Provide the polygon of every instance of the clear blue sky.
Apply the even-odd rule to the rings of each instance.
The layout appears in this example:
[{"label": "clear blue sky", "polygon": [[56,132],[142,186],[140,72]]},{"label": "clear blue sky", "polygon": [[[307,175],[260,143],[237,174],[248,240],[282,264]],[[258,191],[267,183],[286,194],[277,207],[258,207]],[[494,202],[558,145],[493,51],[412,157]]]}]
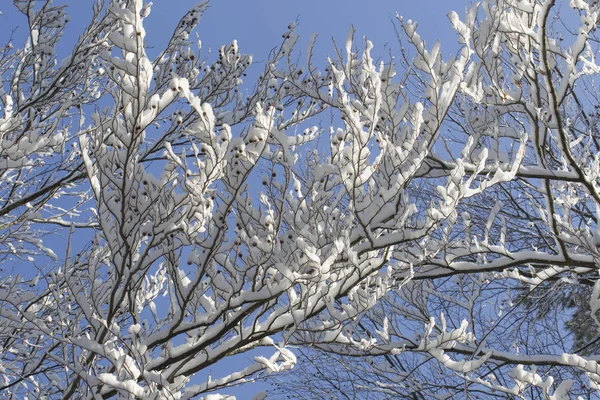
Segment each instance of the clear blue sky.
[{"label": "clear blue sky", "polygon": [[[355,28],[358,41],[365,35],[375,44],[375,55],[384,55],[384,45],[388,44],[392,50],[397,51],[399,47],[395,37],[392,21],[396,13],[419,22],[418,32],[431,47],[438,38],[442,43],[442,51],[445,57],[457,50],[456,37],[446,16],[449,11],[456,10],[461,16],[471,0],[399,0],[395,1],[319,0],[214,0],[201,21],[198,30],[204,49],[212,48],[214,52],[221,46],[236,39],[241,51],[253,55],[259,71],[264,67],[259,61],[266,60],[269,50],[281,43],[281,36],[291,21],[298,21],[297,31],[301,36],[297,49],[304,54],[311,35],[316,32],[319,36],[314,55],[316,63],[323,65],[327,55],[333,55],[332,36],[342,45],[352,24]],[[154,0],[151,14],[146,24],[148,46],[155,48],[148,51],[149,55],[157,54],[168,41],[181,16],[198,1],[194,0]],[[93,0],[54,0],[55,5],[68,4],[67,13],[72,17],[59,51],[63,55],[69,54],[69,47],[81,33],[90,19]],[[17,28],[14,37],[14,47],[21,47],[27,31],[25,17],[17,12],[11,1],[0,0],[0,46],[8,41],[13,29]],[[246,358],[251,359],[253,355],[242,355],[235,361],[218,366],[211,371],[214,378],[220,377],[229,368],[238,368],[249,364]],[[265,388],[263,384],[256,384],[252,388],[244,387],[224,392],[237,395],[241,399],[251,398],[251,394]],[[252,85],[251,75],[246,82]],[[301,57],[299,62],[304,62],[305,58]]]},{"label": "clear blue sky", "polygon": [[[281,35],[292,21],[299,20],[298,31],[301,35],[300,48],[303,52],[312,33],[319,33],[319,40],[316,54],[323,59],[332,52],[331,38],[334,37],[340,41],[344,40],[351,24],[355,25],[358,39],[365,35],[375,44],[375,50],[382,50],[386,42],[397,50],[397,46],[391,21],[397,12],[419,22],[419,33],[431,46],[436,39],[441,39],[443,45],[455,48],[455,38],[445,14],[454,9],[462,15],[470,0],[423,0],[419,1],[403,0],[392,1],[324,0],[214,0],[201,22],[198,31],[205,48],[211,47],[215,49],[236,39],[242,51],[253,55],[256,61],[263,60],[270,49],[280,44]],[[152,9],[152,13],[146,25],[148,43],[158,49],[165,45],[179,19],[197,1],[193,0],[155,0]],[[93,0],[54,0],[55,5],[68,4],[67,12],[72,16],[67,32],[68,37],[78,37],[89,20]],[[11,1],[3,0],[0,9],[3,13],[0,17],[0,43],[5,43],[13,27],[18,26],[17,38],[22,38],[25,33],[26,22],[23,16],[17,13]]]}]

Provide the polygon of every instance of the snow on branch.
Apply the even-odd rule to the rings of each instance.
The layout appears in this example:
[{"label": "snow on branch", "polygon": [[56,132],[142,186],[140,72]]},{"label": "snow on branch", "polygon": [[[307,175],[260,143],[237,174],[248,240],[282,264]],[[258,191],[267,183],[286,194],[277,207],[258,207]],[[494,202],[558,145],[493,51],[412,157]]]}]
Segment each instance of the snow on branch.
[{"label": "snow on branch", "polygon": [[[306,66],[296,60],[298,37],[293,22],[253,79],[253,57],[243,53],[235,40],[208,54],[194,35],[200,18],[210,14],[207,1],[196,5],[177,23],[167,45],[150,58],[145,23],[152,6],[140,0],[96,2],[89,24],[62,61],[54,54],[68,20],[67,8],[44,2],[17,0],[14,5],[30,30],[22,45],[0,48],[0,312],[0,391],[16,398],[220,398],[233,386],[262,379],[273,382],[294,374],[281,388],[312,399],[343,390],[358,396],[367,389],[389,397],[534,396],[557,399],[594,393],[600,385],[598,352],[600,167],[598,95],[595,90],[598,4],[579,0],[568,3],[580,24],[564,30],[555,1],[488,1],[448,15],[459,45],[453,56],[421,39],[415,21],[395,19],[400,46],[393,60],[379,57],[380,47],[351,29],[340,49],[336,44],[330,56],[315,54],[315,35],[306,52]],[[231,370],[213,378],[209,373],[240,354]],[[316,67],[315,58],[328,62],[322,70]]]}]

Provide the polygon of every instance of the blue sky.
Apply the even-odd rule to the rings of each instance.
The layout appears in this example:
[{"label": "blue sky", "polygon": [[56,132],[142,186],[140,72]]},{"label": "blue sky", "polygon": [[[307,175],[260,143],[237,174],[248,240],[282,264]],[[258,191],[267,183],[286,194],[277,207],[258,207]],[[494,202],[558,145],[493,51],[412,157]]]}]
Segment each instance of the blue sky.
[{"label": "blue sky", "polygon": [[[386,43],[397,49],[392,22],[396,12],[419,22],[419,33],[431,44],[440,37],[443,45],[454,47],[455,38],[445,15],[453,9],[462,14],[468,2],[464,0],[423,0],[419,2],[404,0],[391,1],[325,0],[214,0],[201,22],[198,32],[205,48],[216,48],[236,38],[242,51],[253,54],[256,61],[264,59],[269,50],[279,44],[282,33],[286,31],[288,24],[293,21],[299,21],[298,31],[301,35],[300,49],[304,50],[312,33],[319,33],[317,55],[325,60],[325,54],[332,54],[332,36],[343,42],[351,24],[355,26],[358,38],[366,35],[375,45],[377,50],[381,50]],[[146,26],[148,43],[158,49],[165,45],[180,18],[197,0],[155,0]],[[71,20],[67,32],[67,37],[76,37],[81,33],[91,14],[92,0],[54,0],[55,5],[67,4]],[[0,42],[6,42],[12,28],[18,25],[17,38],[22,38],[26,27],[26,20],[5,0],[0,8],[4,15],[0,16]]]},{"label": "blue sky", "polygon": [[[445,14],[455,9],[461,16],[469,2],[464,0],[422,0],[418,2],[406,0],[389,1],[327,0],[214,0],[199,25],[198,33],[205,49],[212,48],[214,53],[221,46],[236,39],[242,52],[252,54],[257,65],[256,74],[264,67],[261,62],[266,59],[269,51],[281,42],[281,35],[292,21],[298,21],[297,32],[302,36],[296,49],[304,54],[311,35],[316,32],[319,36],[314,54],[316,63],[323,65],[327,55],[333,55],[332,37],[342,45],[352,24],[355,28],[357,41],[366,36],[375,44],[375,54],[387,56],[386,44],[397,54],[399,47],[395,35],[392,21],[396,13],[419,22],[419,33],[431,47],[438,38],[442,41],[442,51],[445,57],[457,48],[455,35]],[[155,0],[150,17],[146,23],[148,45],[152,47],[148,52],[150,56],[158,53],[167,43],[181,16],[195,4],[197,0]],[[91,16],[92,0],[54,0],[55,5],[66,4],[71,20],[58,51],[66,55],[75,38],[83,31]],[[12,1],[2,0],[0,4],[0,46],[7,42],[13,29],[17,28],[14,38],[14,47],[21,47],[26,34],[26,18],[11,5]],[[257,384],[252,389],[240,388],[226,392],[238,395],[240,399],[249,398],[248,394],[262,389],[265,385]],[[248,362],[240,360],[239,364],[235,361],[210,371],[215,379],[230,367],[235,369]],[[240,355],[242,359],[250,359],[253,355]],[[252,76],[248,76],[247,84],[252,85]],[[299,60],[302,64],[305,59],[303,55]]]},{"label": "blue sky", "polygon": [[[241,49],[255,54],[255,60],[261,60],[263,55],[271,48],[277,45],[289,22],[299,20],[298,31],[303,39],[301,50],[305,50],[306,45],[312,33],[319,33],[319,38],[317,55],[324,58],[326,53],[332,54],[332,37],[343,43],[350,26],[354,25],[357,31],[357,38],[365,35],[374,42],[377,48],[381,49],[385,43],[395,44],[394,30],[390,20],[397,12],[420,22],[423,36],[431,41],[452,33],[446,15],[453,8],[464,9],[465,0],[426,0],[418,2],[404,0],[396,1],[379,1],[305,0],[301,1],[277,0],[246,1],[242,0],[218,1],[212,3],[199,29],[202,40],[207,43],[215,45],[237,39]],[[154,18],[160,21],[160,16],[177,14],[173,7],[170,11],[165,1],[156,2]],[[188,2],[180,1],[181,7]]]}]

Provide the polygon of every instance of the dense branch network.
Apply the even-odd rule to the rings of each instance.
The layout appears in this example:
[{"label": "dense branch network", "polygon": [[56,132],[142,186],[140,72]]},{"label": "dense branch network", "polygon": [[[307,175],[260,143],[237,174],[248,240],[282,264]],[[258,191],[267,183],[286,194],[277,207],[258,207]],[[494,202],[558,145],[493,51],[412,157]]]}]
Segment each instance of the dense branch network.
[{"label": "dense branch network", "polygon": [[[598,337],[600,227],[598,100],[595,90],[598,5],[575,0],[569,6],[579,25],[569,30],[560,26],[554,1],[499,0],[469,7],[464,18],[448,15],[461,46],[453,57],[443,59],[439,43],[429,49],[416,31],[416,23],[397,18],[401,57],[386,63],[375,58],[371,41],[358,46],[353,30],[322,71],[313,64],[313,39],[304,68],[292,60],[298,36],[292,23],[252,87],[243,82],[252,65],[252,56],[241,53],[236,41],[220,47],[216,61],[209,60],[191,37],[208,4],[200,2],[179,21],[166,47],[152,60],[147,55],[144,22],[152,6],[139,0],[96,1],[91,22],[62,62],[54,52],[67,22],[66,10],[49,2],[14,0],[30,31],[21,49],[8,44],[0,51],[1,88],[0,149],[0,391],[19,398],[196,398],[222,392],[235,385],[265,378],[296,398],[370,396],[374,398],[505,397],[566,399],[570,395],[592,396],[600,384]],[[273,349],[226,376],[206,377],[212,366],[257,348]],[[317,122],[325,111],[332,116],[329,127]],[[292,373],[298,380],[279,381]]]}]

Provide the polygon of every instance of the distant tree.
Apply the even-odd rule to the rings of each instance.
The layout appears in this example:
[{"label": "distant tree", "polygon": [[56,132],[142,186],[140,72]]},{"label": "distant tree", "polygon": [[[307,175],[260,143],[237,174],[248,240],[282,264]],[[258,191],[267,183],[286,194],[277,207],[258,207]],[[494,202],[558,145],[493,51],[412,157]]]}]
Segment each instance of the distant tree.
[{"label": "distant tree", "polygon": [[[68,19],[64,8],[47,1],[14,0],[30,29],[22,47],[8,43],[0,53],[1,99],[0,140],[0,393],[17,398],[221,398],[229,386],[289,372],[310,386],[284,385],[291,397],[365,396],[429,398],[433,396],[566,398],[568,392],[590,397],[600,382],[593,345],[597,337],[600,288],[597,277],[600,236],[597,220],[600,197],[595,75],[597,5],[571,1],[582,19],[572,46],[564,50],[551,26],[554,2],[498,1],[472,7],[462,23],[456,13],[449,14],[462,46],[455,57],[443,61],[439,44],[428,50],[416,32],[416,23],[399,21],[405,40],[397,65],[374,60],[369,40],[359,52],[352,31],[323,72],[313,64],[313,46],[309,47],[306,67],[297,64],[293,48],[298,38],[292,23],[252,86],[242,82],[253,58],[240,52],[235,41],[220,48],[215,62],[206,57],[192,33],[208,3],[199,3],[180,20],[167,46],[153,59],[147,57],[144,24],[151,7],[140,0],[96,2],[90,23],[64,60],[56,60],[56,49]],[[226,361],[257,348],[269,353],[243,365]],[[223,376],[209,376],[218,363],[238,369]],[[322,127],[317,116],[326,112],[331,124]],[[591,317],[583,321],[573,312],[586,312]]]}]

